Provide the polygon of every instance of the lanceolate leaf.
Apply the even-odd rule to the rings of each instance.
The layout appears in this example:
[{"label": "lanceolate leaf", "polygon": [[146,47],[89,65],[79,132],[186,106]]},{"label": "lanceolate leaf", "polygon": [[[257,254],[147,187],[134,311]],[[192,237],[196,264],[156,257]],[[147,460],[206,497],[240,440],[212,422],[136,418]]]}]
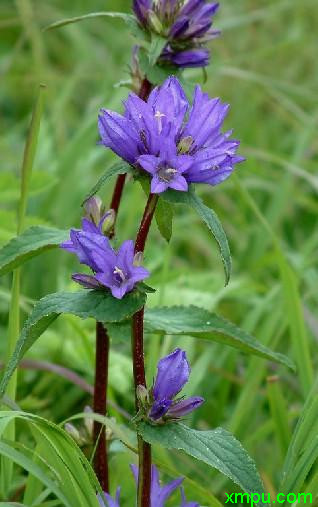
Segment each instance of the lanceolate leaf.
[{"label": "lanceolate leaf", "polygon": [[224,268],[226,281],[226,285],[229,281],[231,272],[231,258],[229,246],[226,235],[221,223],[216,214],[212,209],[205,205],[201,199],[197,197],[193,190],[186,192],[180,192],[172,190],[168,190],[162,194],[162,198],[170,202],[187,205],[193,208],[204,222],[212,233],[219,247]]},{"label": "lanceolate leaf", "polygon": [[96,194],[100,189],[101,187],[105,185],[108,180],[115,175],[124,174],[131,171],[131,166],[127,163],[123,161],[118,161],[109,167],[100,178],[98,181],[85,198],[83,204],[90,198]]},{"label": "lanceolate leaf", "polygon": [[282,354],[274,352],[262,344],[258,342],[246,332],[227,320],[213,313],[201,308],[195,306],[185,307],[175,306],[173,307],[159,307],[146,310],[145,317],[145,323],[146,331],[154,333],[162,333],[176,335],[188,335],[197,337],[203,339],[223,343],[245,352],[259,356],[285,365],[293,369],[295,364],[287,357]]},{"label": "lanceolate leaf", "polygon": [[173,206],[169,203],[165,202],[159,198],[156,209],[155,213],[155,217],[156,221],[159,231],[164,239],[168,242],[170,241],[172,234],[173,211]]},{"label": "lanceolate leaf", "polygon": [[192,429],[180,423],[173,423],[162,426],[152,426],[143,422],[138,424],[137,430],[144,440],[152,444],[158,444],[169,449],[179,449],[218,470],[237,484],[247,493],[253,496],[255,504],[260,506],[265,505],[260,501],[264,492],[262,483],[254,463],[242,446],[239,441],[235,439],[233,435],[221,428],[209,431],[200,431]]},{"label": "lanceolate leaf", "polygon": [[291,491],[297,493],[301,489],[314,461],[318,458],[317,417],[318,419],[318,377],[306,399],[304,406],[297,424],[292,436],[287,453],[281,475],[281,482],[278,489],[286,494]]},{"label": "lanceolate leaf", "polygon": [[99,503],[96,493],[101,491],[99,484],[88,460],[71,437],[62,428],[51,422],[38,416],[19,411],[2,411],[0,415],[0,423],[17,421],[24,426],[24,432],[28,431],[36,442],[36,447],[11,442],[0,439],[0,453],[13,460],[37,479],[60,500],[59,504],[68,507],[76,506],[87,507],[98,507]]},{"label": "lanceolate leaf", "polygon": [[14,353],[5,371],[0,387],[0,397],[3,395],[9,381],[18,363],[26,352],[56,318],[62,313],[71,314],[83,318],[93,318],[97,321],[102,322],[118,322],[131,316],[145,305],[146,295],[137,291],[128,294],[121,300],[116,299],[108,292],[101,290],[83,290],[72,293],[56,293],[46,296],[37,303],[23,328]]},{"label": "lanceolate leaf", "polygon": [[47,250],[57,247],[62,242],[67,240],[69,236],[69,231],[62,230],[40,226],[35,226],[28,229],[20,235],[14,238],[0,250],[0,275],[3,275],[13,270],[31,258],[36,256]]}]

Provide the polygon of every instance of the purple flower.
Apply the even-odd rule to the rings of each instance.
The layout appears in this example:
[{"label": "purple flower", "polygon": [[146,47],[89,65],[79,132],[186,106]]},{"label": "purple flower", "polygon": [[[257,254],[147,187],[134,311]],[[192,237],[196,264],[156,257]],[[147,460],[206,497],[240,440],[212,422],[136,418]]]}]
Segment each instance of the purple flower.
[{"label": "purple flower", "polygon": [[[194,51],[197,49],[200,50],[202,44],[218,36],[220,32],[212,29],[213,17],[218,10],[219,4],[214,2],[211,3],[204,0],[134,0],[133,7],[136,17],[143,28],[148,31],[154,31],[167,38],[167,45],[162,52],[160,60],[163,62],[167,61],[181,67],[195,67],[208,65],[209,61],[209,50],[204,50],[204,58],[202,53]],[[183,57],[178,55],[184,53]]]},{"label": "purple flower", "polygon": [[[155,465],[152,465],[151,470],[151,507],[164,507],[166,502],[172,494],[180,485],[185,479],[181,478],[176,479],[168,484],[163,486],[160,485],[159,477],[159,473]],[[135,479],[137,485],[138,483],[138,467],[135,465],[131,465],[131,469]]]},{"label": "purple flower", "polygon": [[98,495],[98,500],[101,507],[120,507],[120,487],[118,487],[116,491],[116,495],[115,499],[111,497],[108,493],[103,492],[104,498],[100,495]]},{"label": "purple flower", "polygon": [[192,158],[188,155],[178,155],[175,143],[168,142],[166,145],[160,148],[159,156],[157,157],[153,155],[143,155],[138,159],[138,163],[141,167],[152,175],[151,188],[151,193],[159,193],[163,192],[169,188],[182,191],[186,191],[188,188],[188,184],[185,178],[182,174],[190,168],[192,164]]},{"label": "purple flower", "polygon": [[160,422],[169,419],[178,419],[188,414],[200,406],[205,400],[200,397],[190,397],[186,399],[174,399],[180,392],[189,379],[191,369],[188,362],[185,351],[178,348],[175,351],[160,360],[157,367],[157,375],[152,390],[153,402],[149,412],[149,418],[153,421]]},{"label": "purple flower", "polygon": [[133,9],[138,19],[143,26],[147,23],[148,12],[150,9],[152,5],[152,0],[133,0]]},{"label": "purple flower", "polygon": [[92,222],[85,218],[82,218],[82,229],[71,229],[70,234],[70,240],[65,242],[60,245],[63,249],[75,254],[78,258],[81,264],[84,264],[90,267],[95,272],[99,270],[103,264],[105,257],[112,253],[112,249],[108,238],[102,234],[100,226],[97,226]]},{"label": "purple flower", "polygon": [[208,50],[203,48],[197,48],[185,50],[177,52],[173,51],[171,47],[167,46],[164,51],[163,55],[165,59],[178,66],[178,67],[187,68],[203,67],[208,65],[210,56]]},{"label": "purple flower", "polygon": [[99,119],[99,129],[103,144],[138,169],[144,170],[151,175],[151,191],[158,194],[170,188],[186,192],[190,183],[202,183],[217,185],[229,177],[237,163],[242,162],[244,158],[236,155],[240,142],[231,138],[232,131],[222,132],[222,127],[230,105],[222,103],[218,97],[212,99],[197,86],[194,93],[193,103],[191,108],[179,80],[172,75],[163,84],[152,91],[146,103],[132,92],[124,103],[125,109],[123,116],[108,110],[102,110]]},{"label": "purple flower", "polygon": [[70,234],[70,240],[61,244],[61,248],[76,254],[80,262],[90,267],[94,275],[76,273],[72,275],[73,280],[88,289],[108,288],[116,299],[122,299],[126,293],[132,291],[137,283],[145,279],[149,276],[149,272],[144,268],[138,265],[139,256],[134,254],[134,241],[126,240],[116,252],[110,245],[109,239],[102,234],[100,228],[95,225],[87,219],[82,219],[82,230],[71,229]]},{"label": "purple flower", "polygon": [[149,272],[145,268],[135,265],[134,252],[134,243],[130,240],[126,240],[121,246],[117,252],[114,251],[104,259],[103,269],[95,274],[95,279],[102,285],[109,288],[115,298],[122,299],[125,294],[133,290],[137,282],[139,282],[145,279],[149,276]]}]

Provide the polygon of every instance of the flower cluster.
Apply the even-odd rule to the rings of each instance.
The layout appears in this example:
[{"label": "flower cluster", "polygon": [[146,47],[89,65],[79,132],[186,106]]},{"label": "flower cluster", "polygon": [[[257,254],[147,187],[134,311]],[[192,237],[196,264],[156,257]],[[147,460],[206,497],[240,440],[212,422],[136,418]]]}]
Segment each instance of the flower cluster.
[{"label": "flower cluster", "polygon": [[219,35],[220,31],[212,29],[213,17],[219,7],[219,3],[211,3],[204,0],[134,0],[133,5],[134,11],[142,28],[150,32],[154,31],[167,39],[167,44],[161,55],[161,61],[166,61],[177,66],[182,68],[189,67],[203,67],[208,65],[209,61],[209,50],[201,46]]},{"label": "flower cluster", "polygon": [[[159,478],[159,473],[155,465],[152,465],[151,470],[151,507],[165,507],[166,502],[177,488],[180,488],[181,496],[182,500],[181,501],[180,507],[199,507],[199,504],[195,502],[186,502],[184,491],[180,486],[184,479],[182,477],[174,480],[167,485],[161,486]],[[99,494],[98,499],[101,507],[120,507],[120,488],[117,488],[115,498],[111,497],[108,493],[104,493],[104,499]],[[138,484],[138,467],[135,465],[130,465],[135,479],[136,484]]]},{"label": "flower cluster", "polygon": [[[75,254],[78,258],[81,264],[87,265],[93,271],[93,275],[78,273],[72,275],[73,280],[86,288],[93,289],[108,288],[116,299],[122,299],[126,293],[132,291],[137,283],[145,279],[149,276],[149,272],[144,268],[139,265],[140,258],[139,254],[134,254],[134,242],[129,240],[123,242],[117,252],[113,249],[108,238],[103,233],[103,225],[108,218],[112,216],[112,212],[107,212],[102,216],[97,225],[92,221],[86,218],[82,218],[82,229],[71,229],[70,234],[70,240],[65,242],[60,245],[63,249]],[[91,200],[86,205],[86,212],[90,209],[90,217],[98,208],[98,201]]]},{"label": "flower cluster", "polygon": [[229,108],[228,104],[223,104],[219,98],[212,99],[197,86],[194,93],[193,104],[190,106],[180,82],[174,77],[169,77],[162,86],[156,88],[151,92],[147,103],[131,92],[125,103],[124,116],[104,108],[99,116],[99,129],[102,144],[139,170],[143,170],[151,176],[151,193],[161,193],[170,188],[181,191],[187,191],[190,183],[204,183],[216,186],[230,176],[236,164],[245,159],[236,154],[240,141],[231,138],[232,130],[222,133],[221,129]]}]

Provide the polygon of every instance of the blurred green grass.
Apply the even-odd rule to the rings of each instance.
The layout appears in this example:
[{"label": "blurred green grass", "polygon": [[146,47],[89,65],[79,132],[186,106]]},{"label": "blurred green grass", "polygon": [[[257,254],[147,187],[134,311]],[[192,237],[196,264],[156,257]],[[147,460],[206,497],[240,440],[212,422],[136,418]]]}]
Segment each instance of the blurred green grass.
[{"label": "blurred green grass", "polygon": [[[313,0],[223,0],[216,24],[224,33],[212,46],[212,61],[204,87],[211,94],[232,104],[227,124],[242,142],[241,152],[248,160],[237,169],[236,176],[218,187],[199,190],[205,201],[216,210],[229,237],[233,258],[233,274],[229,287],[223,288],[223,273],[216,246],[202,224],[187,210],[179,209],[175,218],[173,240],[167,248],[154,226],[144,262],[153,273],[150,283],[159,290],[150,298],[150,304],[198,304],[221,313],[252,333],[261,341],[297,359],[294,347],[301,334],[309,347],[313,368],[317,372],[318,321],[315,313],[317,306],[318,189],[317,162],[318,87],[317,44],[318,4]],[[130,0],[83,1],[2,0],[0,6],[0,153],[0,244],[15,234],[16,188],[31,107],[39,81],[47,84],[46,108],[35,167],[37,174],[28,211],[30,223],[43,223],[61,227],[70,227],[79,224],[82,199],[114,156],[97,145],[96,117],[99,107],[118,109],[128,90],[113,85],[127,77],[132,39],[120,21],[97,19],[45,33],[42,27],[59,19],[101,10],[130,10]],[[220,424],[231,429],[241,440],[255,460],[269,489],[277,487],[282,461],[278,451],[279,437],[270,410],[266,385],[266,376],[277,374],[287,406],[290,428],[294,426],[304,400],[299,376],[259,359],[247,357],[220,346],[171,337],[161,343],[156,336],[147,341],[149,377],[153,375],[158,354],[182,344],[192,360],[193,373],[189,391],[202,394],[208,401],[192,421],[197,427],[206,428]],[[65,317],[45,334],[29,354],[32,358],[49,360],[72,368],[93,383],[93,325]],[[18,403],[24,408],[58,421],[83,408],[90,400],[87,395],[61,378],[45,373],[24,370],[20,375]],[[32,261],[23,268],[23,311],[29,308],[29,298],[37,299],[49,292],[71,287],[70,275],[76,264],[64,252],[54,252]],[[133,399],[130,381],[129,343],[115,343],[110,377],[111,399],[131,412]],[[119,240],[134,237],[144,202],[142,191],[131,182],[127,185],[119,222]],[[222,479],[201,465],[179,456],[178,465],[185,474],[195,476],[203,487],[221,495],[226,489]],[[6,336],[10,283],[10,276],[1,281],[0,317],[1,335]],[[293,270],[293,277],[283,276],[272,236],[264,226],[264,219],[279,240],[280,247]],[[115,482],[129,458],[117,457],[112,464]],[[202,73],[192,70],[186,72],[189,80],[202,82]],[[110,184],[101,195],[108,203],[111,190]],[[2,357],[6,341],[2,338],[0,348]]]}]

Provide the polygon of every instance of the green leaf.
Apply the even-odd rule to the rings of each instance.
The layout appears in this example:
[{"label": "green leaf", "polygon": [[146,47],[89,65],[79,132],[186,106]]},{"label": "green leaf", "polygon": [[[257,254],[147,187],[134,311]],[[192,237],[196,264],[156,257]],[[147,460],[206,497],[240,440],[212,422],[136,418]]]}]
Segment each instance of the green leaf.
[{"label": "green leaf", "polygon": [[145,328],[146,332],[157,333],[162,333],[174,335],[185,335],[194,336],[201,339],[223,343],[247,353],[256,355],[285,365],[292,369],[295,369],[293,362],[287,356],[272,351],[261,343],[257,342],[252,336],[229,321],[213,313],[201,308],[194,306],[186,307],[174,306],[172,307],[160,307],[147,309],[145,313]]},{"label": "green leaf", "polygon": [[313,463],[318,457],[317,423],[318,413],[318,377],[307,397],[300,416],[290,442],[281,476],[281,482],[279,486],[280,491],[286,493],[291,491],[296,493],[301,489]]},{"label": "green leaf", "polygon": [[4,393],[7,385],[20,360],[27,351],[55,319],[61,314],[71,314],[83,318],[93,318],[97,321],[102,322],[118,322],[126,319],[135,313],[145,305],[146,295],[138,291],[135,291],[128,294],[121,300],[114,298],[109,292],[102,290],[83,290],[78,292],[70,293],[63,292],[51,294],[38,301],[29,317],[25,323],[13,355],[10,360],[4,373],[0,386],[0,398]]},{"label": "green leaf", "polygon": [[162,51],[167,44],[167,39],[153,32],[152,31],[151,38],[151,42],[148,56],[150,65],[152,66],[156,63],[162,52]]},{"label": "green leaf", "polygon": [[[61,499],[65,505],[70,506],[70,504],[67,499],[60,491],[56,486],[53,480],[49,478],[48,474],[43,471],[43,468],[35,463],[34,463],[33,459],[28,458],[25,454],[16,450],[13,443],[5,443],[0,441],[0,455],[7,458],[7,459],[16,463],[22,467],[22,468],[40,479],[39,480],[54,493],[55,493],[57,497]],[[6,506],[11,505],[22,505],[20,504],[14,504],[5,503]]]},{"label": "green leaf", "polygon": [[132,170],[130,165],[122,160],[115,163],[108,168],[101,177],[85,198],[82,204],[84,204],[87,200],[93,196],[99,191],[101,187],[105,185],[108,180],[112,177],[116,175],[128,173]]},{"label": "green leaf", "polygon": [[53,23],[45,27],[42,31],[46,31],[62,27],[67,25],[72,24],[89,19],[92,19],[102,17],[108,17],[121,19],[133,30],[138,29],[138,24],[134,16],[126,13],[116,12],[111,12],[103,11],[101,12],[95,12],[80,16],[70,18],[66,18],[62,20]]},{"label": "green leaf", "polygon": [[156,291],[157,290],[151,287],[145,283],[143,282],[139,282],[137,285],[138,292],[139,291],[143,293],[155,293]]},{"label": "green leaf", "polygon": [[49,249],[55,248],[62,242],[67,240],[69,236],[69,231],[39,226],[35,226],[28,229],[20,235],[14,238],[0,250],[0,276],[5,274],[11,271],[30,259]]},{"label": "green leaf", "polygon": [[187,192],[180,192],[173,190],[168,190],[161,195],[163,199],[173,203],[187,205],[193,208],[204,222],[212,233],[219,247],[224,268],[225,273],[226,285],[228,284],[231,272],[231,258],[229,246],[227,238],[221,223],[215,212],[210,208],[204,204],[202,200],[198,197],[196,195],[192,189]]},{"label": "green leaf", "polygon": [[[235,439],[233,435],[221,428],[208,431],[202,431],[194,430],[180,423],[173,423],[162,426],[152,426],[143,422],[137,425],[137,430],[144,440],[151,444],[158,444],[168,449],[178,449],[218,470],[237,484],[246,492],[251,495],[259,495],[259,500],[264,492],[262,483],[254,463],[242,446],[239,441]],[[263,505],[263,502],[255,502],[255,505]]]},{"label": "green leaf", "polygon": [[172,234],[172,230],[173,214],[174,210],[172,205],[170,203],[166,202],[159,198],[156,209],[155,213],[155,217],[156,221],[159,231],[164,239],[168,242],[170,241]]},{"label": "green leaf", "polygon": [[180,69],[174,66],[164,65],[165,66],[155,65],[151,65],[149,61],[148,52],[143,48],[141,48],[138,56],[140,67],[142,71],[153,85],[161,85],[169,76],[173,75],[180,78],[181,73]]},{"label": "green leaf", "polygon": [[[26,428],[32,440],[28,437],[26,444],[7,442],[0,440],[0,453],[19,464],[23,468],[35,477],[60,500],[61,504],[66,507],[99,507],[96,492],[101,492],[100,486],[89,462],[78,446],[64,430],[52,422],[38,416],[19,411],[0,411],[0,423],[7,420],[11,423],[17,419],[22,426],[26,435]],[[28,441],[33,442],[28,448]],[[36,443],[35,449],[33,444],[34,439]]]}]

